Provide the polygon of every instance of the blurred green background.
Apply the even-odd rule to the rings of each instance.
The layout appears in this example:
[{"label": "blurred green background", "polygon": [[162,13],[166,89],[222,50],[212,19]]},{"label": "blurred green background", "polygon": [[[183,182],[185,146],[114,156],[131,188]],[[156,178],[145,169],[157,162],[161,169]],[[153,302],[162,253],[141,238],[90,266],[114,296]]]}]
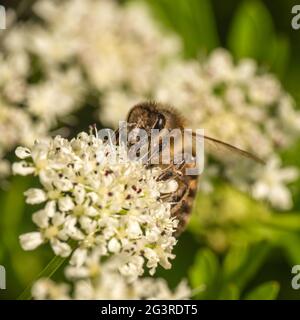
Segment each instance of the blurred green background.
[{"label": "blurred green background", "polygon": [[[193,219],[188,230],[181,237],[176,249],[177,258],[173,261],[173,268],[168,271],[160,269],[157,275],[166,278],[171,286],[175,286],[183,277],[188,277],[193,287],[197,290],[205,282],[207,289],[195,295],[197,299],[236,299],[240,298],[269,299],[300,299],[300,292],[291,288],[291,269],[293,265],[300,264],[300,181],[292,185],[295,206],[291,212],[269,214],[270,208],[256,202],[220,181],[213,196],[198,196]],[[186,57],[196,57],[202,52],[209,52],[213,49],[220,46],[228,48],[236,58],[245,57],[252,57],[278,76],[286,90],[290,92],[300,106],[300,30],[293,30],[291,26],[292,15],[291,10],[298,1],[284,0],[247,1],[231,0],[224,1],[210,0],[146,0],[159,22],[179,34],[183,39]],[[11,184],[8,190],[0,192],[0,264],[5,266],[7,273],[7,290],[0,290],[0,299],[15,299],[37,276],[52,258],[52,253],[47,246],[38,249],[33,252],[23,252],[19,245],[17,236],[30,228],[32,208],[25,205],[23,193],[33,182],[26,178],[11,178]],[[210,221],[206,216],[216,211],[235,210],[248,213],[247,218],[237,221],[222,222],[215,220]],[[19,19],[29,19],[32,1],[10,1],[0,1],[7,7],[18,8]],[[285,164],[299,166],[300,142],[282,155]],[[230,239],[230,246],[224,249],[211,245],[210,238],[219,234],[226,234]],[[62,268],[54,276],[54,280],[62,278]]]}]

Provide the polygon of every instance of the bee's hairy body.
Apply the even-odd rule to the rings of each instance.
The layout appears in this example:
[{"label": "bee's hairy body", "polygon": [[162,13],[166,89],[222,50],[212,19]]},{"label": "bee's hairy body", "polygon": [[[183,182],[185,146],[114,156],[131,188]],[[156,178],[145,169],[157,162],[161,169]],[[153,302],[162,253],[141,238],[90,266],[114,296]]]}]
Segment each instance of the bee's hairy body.
[{"label": "bee's hairy body", "polygon": [[[186,168],[195,168],[196,164],[195,153],[197,137],[203,138],[208,144],[212,144],[225,151],[230,151],[231,154],[235,154],[255,161],[261,164],[265,162],[255,155],[230,144],[215,138],[193,132],[189,132],[193,138],[190,146],[184,145],[184,128],[185,122],[180,114],[172,108],[155,102],[146,102],[134,106],[130,111],[127,118],[128,125],[133,128],[144,129],[151,138],[151,129],[157,129],[161,132],[175,129],[179,129],[181,144],[174,142],[170,146],[171,159],[175,159],[176,155],[181,154],[180,156],[187,155],[189,159],[195,159],[195,161],[183,161],[180,163],[173,161],[170,165],[166,165],[161,162],[157,165],[164,171],[160,178],[162,180],[175,179],[178,184],[177,190],[170,195],[166,195],[165,199],[172,203],[172,214],[180,221],[176,233],[179,234],[184,230],[191,212],[193,203],[196,194],[198,175],[186,175]],[[160,144],[161,148],[159,155],[164,149],[163,144]]]},{"label": "bee's hairy body", "polygon": [[[160,178],[161,181],[172,179],[176,180],[178,186],[177,190],[170,195],[166,195],[165,201],[172,203],[171,212],[178,220],[178,227],[176,233],[178,235],[184,230],[191,212],[197,189],[197,184],[198,176],[185,174],[187,168],[195,167],[195,163],[186,163],[184,162],[180,164],[156,164],[161,168],[163,172]],[[128,124],[134,124],[134,127],[141,128],[147,131],[150,136],[150,129],[166,129],[170,130],[175,129],[180,129],[182,132],[184,128],[184,120],[177,112],[170,107],[153,102],[146,102],[134,106],[129,113],[127,118]],[[173,157],[176,156],[174,145],[171,152]]]}]

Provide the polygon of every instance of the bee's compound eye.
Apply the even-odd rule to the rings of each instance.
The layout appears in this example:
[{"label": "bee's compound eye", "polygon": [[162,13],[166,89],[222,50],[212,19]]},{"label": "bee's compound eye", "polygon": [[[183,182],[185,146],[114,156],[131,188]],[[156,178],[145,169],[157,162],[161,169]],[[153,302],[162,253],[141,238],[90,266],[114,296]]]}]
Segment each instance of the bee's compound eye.
[{"label": "bee's compound eye", "polygon": [[158,114],[158,117],[155,123],[154,128],[154,129],[158,129],[160,130],[164,128],[165,126],[165,121],[166,123],[164,115],[160,114]]}]

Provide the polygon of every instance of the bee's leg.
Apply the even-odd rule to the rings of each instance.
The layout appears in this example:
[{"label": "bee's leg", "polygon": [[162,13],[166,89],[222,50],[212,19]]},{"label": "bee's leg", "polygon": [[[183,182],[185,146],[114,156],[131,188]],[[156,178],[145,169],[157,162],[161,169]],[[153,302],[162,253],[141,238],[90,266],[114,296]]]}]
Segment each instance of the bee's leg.
[{"label": "bee's leg", "polygon": [[176,217],[179,221],[177,230],[175,234],[177,236],[184,230],[188,222],[191,215],[192,208],[197,189],[197,176],[184,176],[178,179],[179,185],[177,196],[177,202],[171,209],[171,214]]},{"label": "bee's leg", "polygon": [[171,164],[162,170],[162,173],[158,176],[157,181],[165,181],[171,178],[174,174],[174,169],[173,171],[174,165],[173,163]]},{"label": "bee's leg", "polygon": [[163,173],[159,176],[157,180],[160,181],[174,180],[178,183],[178,187],[176,191],[171,194],[170,193],[162,194],[161,197],[164,201],[167,201],[173,204],[177,204],[185,187],[182,183],[182,177],[183,175],[181,170],[184,165],[184,160],[180,163],[176,164],[172,164],[167,167],[163,170]]},{"label": "bee's leg", "polygon": [[172,201],[174,204],[171,209],[171,211],[172,215],[176,215],[175,214],[182,206],[186,197],[187,197],[188,193],[189,187],[188,183],[184,177],[180,178],[176,179],[178,186],[177,190],[174,193],[173,192],[171,197]]},{"label": "bee's leg", "polygon": [[176,181],[178,185],[176,192],[161,194],[161,199],[172,204],[172,208],[172,212],[175,211],[178,204],[185,195],[186,191],[187,191],[188,185],[185,180],[183,176],[179,176],[177,172],[173,170],[169,170],[165,175],[163,181],[171,180],[171,179]]},{"label": "bee's leg", "polygon": [[170,194],[165,194],[160,197],[165,201],[171,203],[171,214],[178,219],[178,227],[175,234],[177,236],[184,230],[187,223],[189,219],[194,198],[196,193],[197,187],[197,176],[191,176],[183,175],[182,171],[187,163],[182,162],[176,166],[173,166],[171,170],[166,170],[163,174],[163,179],[160,179],[165,181],[171,179],[175,179],[178,184],[178,187],[176,191]]},{"label": "bee's leg", "polygon": [[157,180],[160,181],[165,181],[172,178],[172,179],[176,179],[178,175],[179,176],[183,176],[182,171],[181,171],[185,164],[184,160],[183,159],[180,163],[176,164],[173,163],[166,167],[158,178]]}]

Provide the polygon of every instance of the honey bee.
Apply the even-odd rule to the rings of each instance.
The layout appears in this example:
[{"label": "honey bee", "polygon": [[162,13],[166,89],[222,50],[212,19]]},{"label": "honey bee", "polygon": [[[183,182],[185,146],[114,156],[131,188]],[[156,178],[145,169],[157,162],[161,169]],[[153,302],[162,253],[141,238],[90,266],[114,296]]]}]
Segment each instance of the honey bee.
[{"label": "honey bee", "polygon": [[[171,179],[175,179],[178,186],[176,191],[170,194],[166,194],[164,200],[172,203],[171,210],[171,214],[179,220],[176,236],[178,236],[185,228],[192,210],[194,199],[197,191],[198,181],[198,175],[186,175],[186,169],[194,167],[196,163],[187,163],[183,161],[179,163],[166,165],[162,163],[156,164],[161,168],[163,173],[160,175],[159,180],[163,181]],[[170,130],[175,129],[179,129],[183,131],[185,127],[185,119],[175,110],[172,107],[154,102],[145,102],[134,106],[129,112],[127,118],[128,125],[132,130],[136,128],[145,130],[150,135],[151,129],[156,129],[161,130],[166,129]],[[227,143],[211,137],[204,135],[202,137],[206,141],[210,142],[221,148],[238,154],[256,161],[262,163],[263,161],[254,155]],[[190,152],[192,157],[195,154],[192,146],[189,151],[184,150],[184,152]],[[176,157],[178,150],[176,152],[173,144],[173,156]],[[195,140],[196,137],[196,133],[192,132],[192,135]],[[150,164],[149,164],[149,166],[155,166]]]}]

